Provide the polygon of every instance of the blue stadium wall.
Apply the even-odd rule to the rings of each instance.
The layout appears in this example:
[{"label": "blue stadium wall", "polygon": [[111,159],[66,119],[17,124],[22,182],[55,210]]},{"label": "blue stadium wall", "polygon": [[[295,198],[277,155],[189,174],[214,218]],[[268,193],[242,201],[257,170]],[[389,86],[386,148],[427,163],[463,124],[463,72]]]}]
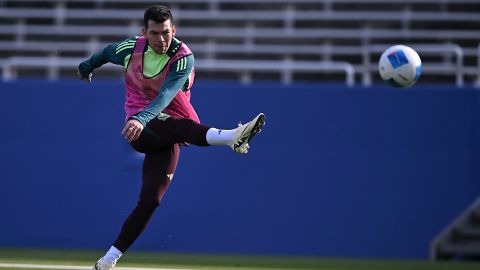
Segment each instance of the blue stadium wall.
[{"label": "blue stadium wall", "polygon": [[[239,121],[245,122],[260,112],[265,112],[268,118],[264,131],[254,139],[250,154],[243,156],[234,154],[226,147],[188,147],[182,149],[181,159],[172,183],[153,219],[132,249],[182,252],[338,256],[373,258],[427,258],[431,240],[480,194],[480,92],[471,88],[458,88],[443,86],[418,87],[405,90],[378,87],[369,89],[327,85],[303,85],[283,86],[272,83],[244,86],[232,83],[202,82],[194,88],[193,101],[204,124],[233,129]],[[124,122],[122,81],[97,81],[91,84],[74,81],[49,82],[25,81],[0,84],[1,115],[0,150],[1,182],[0,195],[0,247],[30,247],[107,249],[118,232],[122,222],[136,203],[140,181],[141,156],[133,152],[120,134]]]}]

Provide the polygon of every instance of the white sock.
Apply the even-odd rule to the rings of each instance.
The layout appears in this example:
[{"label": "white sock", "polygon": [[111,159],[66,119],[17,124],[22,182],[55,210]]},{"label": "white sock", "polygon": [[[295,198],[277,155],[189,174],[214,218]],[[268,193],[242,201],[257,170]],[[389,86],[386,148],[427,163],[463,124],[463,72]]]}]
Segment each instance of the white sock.
[{"label": "white sock", "polygon": [[236,129],[230,130],[223,130],[214,128],[210,128],[207,132],[206,137],[207,142],[211,145],[229,145],[232,141],[236,132]]},{"label": "white sock", "polygon": [[102,260],[106,263],[116,263],[117,260],[122,256],[122,252],[115,247],[113,246],[111,246],[111,247],[103,258]]}]

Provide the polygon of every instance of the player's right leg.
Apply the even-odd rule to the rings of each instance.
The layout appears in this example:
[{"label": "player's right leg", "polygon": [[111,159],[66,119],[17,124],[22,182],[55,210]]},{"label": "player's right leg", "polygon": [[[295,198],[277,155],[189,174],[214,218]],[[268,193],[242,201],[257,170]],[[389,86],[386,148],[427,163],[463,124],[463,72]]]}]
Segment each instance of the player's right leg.
[{"label": "player's right leg", "polygon": [[108,252],[94,266],[93,270],[111,270],[115,269],[116,262],[124,252],[126,252],[142,232],[146,226],[155,210],[158,206],[172,179],[177,165],[180,150],[179,146],[176,144],[164,148],[160,151],[153,153],[145,154],[142,171],[142,184],[140,196],[136,206],[125,221],[117,238]]},{"label": "player's right leg", "polygon": [[175,172],[180,152],[180,148],[177,143],[155,153],[145,154],[142,170],[142,184],[140,196],[136,206],[123,225],[120,233],[113,245],[123,252],[129,248],[145,228],[155,210],[158,206],[172,179]]}]

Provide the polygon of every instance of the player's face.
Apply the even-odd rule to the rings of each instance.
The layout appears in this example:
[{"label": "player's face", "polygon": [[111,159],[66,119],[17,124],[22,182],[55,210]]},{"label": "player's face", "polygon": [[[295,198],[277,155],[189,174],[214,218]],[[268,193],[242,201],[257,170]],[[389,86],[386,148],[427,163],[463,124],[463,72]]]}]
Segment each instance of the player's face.
[{"label": "player's face", "polygon": [[145,29],[144,27],[142,30],[143,35],[147,37],[150,47],[156,52],[160,54],[166,53],[171,43],[176,31],[175,26],[171,22],[171,20],[167,20],[164,22],[158,23],[149,19],[148,23],[148,27]]}]

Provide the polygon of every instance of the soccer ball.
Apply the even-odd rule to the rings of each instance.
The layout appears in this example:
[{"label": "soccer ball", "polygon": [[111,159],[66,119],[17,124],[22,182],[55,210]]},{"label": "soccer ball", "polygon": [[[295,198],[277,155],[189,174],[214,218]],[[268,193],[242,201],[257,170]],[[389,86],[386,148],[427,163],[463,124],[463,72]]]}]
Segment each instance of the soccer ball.
[{"label": "soccer ball", "polygon": [[390,85],[396,87],[410,87],[418,80],[422,70],[422,65],[421,60],[416,51],[409,47],[404,45],[395,45],[385,50],[382,54],[379,61],[379,72],[382,79]]}]

